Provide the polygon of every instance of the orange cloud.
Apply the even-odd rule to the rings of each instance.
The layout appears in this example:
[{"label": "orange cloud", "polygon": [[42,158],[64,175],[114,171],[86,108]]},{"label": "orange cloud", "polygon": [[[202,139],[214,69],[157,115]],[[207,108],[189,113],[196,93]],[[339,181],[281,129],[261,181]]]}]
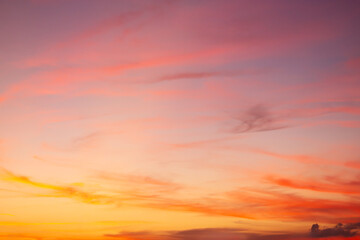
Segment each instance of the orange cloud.
[{"label": "orange cloud", "polygon": [[233,198],[239,201],[251,203],[249,209],[255,217],[262,219],[282,219],[295,220],[310,221],[314,219],[321,221],[330,222],[339,221],[339,216],[341,216],[342,221],[350,221],[360,213],[360,202],[351,200],[336,200],[317,198],[303,197],[298,194],[293,194],[281,193],[277,191],[263,190],[259,190],[255,189],[250,191],[245,189],[245,190],[234,191],[229,193],[229,197]]},{"label": "orange cloud", "polygon": [[342,162],[323,158],[314,156],[306,155],[286,154],[282,154],[256,148],[246,148],[249,150],[255,153],[277,158],[281,159],[294,161],[306,164],[313,164],[324,165],[337,166],[353,168],[358,169],[359,167],[356,161],[350,161],[342,163]]},{"label": "orange cloud", "polygon": [[360,194],[360,190],[356,189],[356,184],[359,182],[342,182],[342,184],[332,183],[324,183],[318,180],[307,180],[282,178],[270,176],[265,179],[271,183],[281,186],[286,187],[297,189],[301,189],[314,191],[332,193],[345,194]]},{"label": "orange cloud", "polygon": [[[3,174],[2,179],[6,181],[11,182],[19,183],[31,186],[38,188],[53,190],[54,194],[44,195],[43,196],[50,196],[65,197],[77,199],[81,201],[86,203],[97,204],[105,204],[119,202],[121,201],[119,199],[115,199],[105,195],[98,194],[86,192],[72,186],[62,186],[43,183],[34,181],[27,177],[23,176],[19,176],[14,174],[6,169],[2,169]],[[41,196],[43,195],[39,195],[37,196]]]}]

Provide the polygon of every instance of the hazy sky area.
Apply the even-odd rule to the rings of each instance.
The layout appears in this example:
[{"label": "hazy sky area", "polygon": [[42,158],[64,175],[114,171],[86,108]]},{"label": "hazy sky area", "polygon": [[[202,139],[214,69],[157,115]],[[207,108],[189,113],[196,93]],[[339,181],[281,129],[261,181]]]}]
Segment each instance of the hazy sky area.
[{"label": "hazy sky area", "polygon": [[124,0],[0,0],[0,240],[320,240],[360,240],[360,0],[354,0]]}]

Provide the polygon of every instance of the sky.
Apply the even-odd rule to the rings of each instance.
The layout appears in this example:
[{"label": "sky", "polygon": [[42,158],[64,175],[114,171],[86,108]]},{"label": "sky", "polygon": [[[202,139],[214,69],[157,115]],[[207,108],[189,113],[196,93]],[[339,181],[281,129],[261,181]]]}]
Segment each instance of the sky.
[{"label": "sky", "polygon": [[225,0],[105,0],[0,0],[0,240],[261,240],[360,239],[360,1],[354,0]]}]

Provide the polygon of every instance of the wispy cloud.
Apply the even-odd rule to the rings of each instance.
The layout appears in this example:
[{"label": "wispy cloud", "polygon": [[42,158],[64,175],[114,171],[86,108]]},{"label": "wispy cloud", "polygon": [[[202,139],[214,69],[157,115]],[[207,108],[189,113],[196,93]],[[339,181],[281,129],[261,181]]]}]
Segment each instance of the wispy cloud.
[{"label": "wispy cloud", "polygon": [[[285,194],[277,191],[263,190],[255,188],[237,190],[230,192],[221,194],[214,198],[198,198],[183,200],[168,193],[174,193],[176,185],[151,178],[133,176],[133,177],[118,178],[110,177],[111,181],[124,181],[130,183],[130,189],[120,191],[107,189],[108,194],[100,194],[93,190],[89,191],[72,185],[58,185],[50,184],[34,181],[27,177],[16,175],[7,170],[2,170],[2,179],[9,182],[19,183],[37,188],[50,190],[52,192],[43,194],[33,193],[33,196],[44,197],[59,197],[72,198],[85,203],[94,204],[108,204],[118,206],[129,204],[131,205],[154,209],[159,209],[169,211],[190,212],[213,216],[223,216],[248,219],[274,219],[309,220],[315,218],[325,221],[331,221],[340,213],[344,219],[350,219],[360,213],[360,203],[353,200],[350,202],[346,200],[326,200],[318,198],[314,198],[302,197],[296,194]],[[140,189],[135,186],[142,186]]]},{"label": "wispy cloud", "polygon": [[319,197],[307,197],[297,193],[288,193],[274,190],[254,189],[240,189],[236,191],[229,192],[229,197],[241,202],[249,202],[248,210],[252,213],[253,216],[259,219],[283,219],[303,221],[310,221],[315,218],[325,222],[330,222],[335,221],[341,216],[348,221],[357,216],[360,211],[360,202],[353,199],[339,200],[326,199]]},{"label": "wispy cloud", "polygon": [[239,123],[231,130],[234,134],[235,133],[258,132],[276,130],[286,128],[287,126],[281,123],[278,118],[275,114],[271,113],[269,109],[263,105],[256,105],[249,108],[244,112],[235,118]]},{"label": "wispy cloud", "polygon": [[152,232],[148,231],[136,232],[121,232],[117,234],[105,234],[104,237],[132,240],[142,239],[151,240],[194,240],[216,240],[220,239],[227,240],[280,240],[309,240],[319,238],[324,238],[331,237],[331,239],[338,240],[346,238],[347,239],[358,239],[353,237],[358,234],[354,230],[359,229],[359,223],[352,223],[345,225],[340,223],[335,226],[336,227],[320,229],[318,224],[313,224],[310,230],[304,229],[300,229],[300,231],[296,233],[267,233],[262,234],[249,232],[247,229],[233,228],[207,228],[191,229],[179,231],[172,231]]},{"label": "wispy cloud", "polygon": [[1,169],[2,174],[2,179],[9,182],[19,183],[42,189],[47,189],[53,192],[49,194],[40,194],[34,193],[33,196],[47,196],[60,197],[73,198],[81,201],[86,203],[97,204],[120,203],[120,199],[116,199],[102,194],[92,193],[82,190],[73,186],[68,186],[56,185],[45,183],[34,181],[27,177],[15,174],[5,169]]},{"label": "wispy cloud", "polygon": [[257,148],[253,148],[249,147],[251,148],[245,148],[249,151],[259,154],[280,159],[288,160],[297,162],[305,164],[308,164],[332,166],[345,167],[355,169],[359,169],[360,167],[360,166],[356,160],[343,162],[316,156],[304,154],[286,154],[275,152],[270,151]]},{"label": "wispy cloud", "polygon": [[[270,176],[265,179],[270,182],[277,185],[290,188],[308,190],[320,192],[332,193],[345,194],[353,194],[357,195],[360,194],[360,190],[356,188],[358,183],[359,185],[359,180],[338,182],[330,181],[325,182],[320,180],[313,179],[306,180],[308,179],[293,179],[278,177]],[[328,176],[327,180],[331,180],[332,178]]]}]

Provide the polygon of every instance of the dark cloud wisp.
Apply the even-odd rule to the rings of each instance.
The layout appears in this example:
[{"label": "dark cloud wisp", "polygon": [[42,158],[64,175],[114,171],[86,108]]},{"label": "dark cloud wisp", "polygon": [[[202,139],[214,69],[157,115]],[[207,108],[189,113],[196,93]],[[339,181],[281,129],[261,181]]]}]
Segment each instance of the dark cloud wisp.
[{"label": "dark cloud wisp", "polygon": [[310,230],[310,234],[311,236],[316,238],[329,237],[341,236],[342,237],[351,237],[356,235],[357,233],[356,229],[360,229],[360,223],[351,223],[344,225],[342,223],[338,223],[337,225],[331,228],[328,228],[320,229],[320,226],[317,224],[313,224]]},{"label": "dark cloud wisp", "polygon": [[246,110],[246,111],[238,117],[234,118],[240,122],[232,129],[233,134],[234,133],[257,132],[275,130],[284,128],[288,127],[283,125],[279,124],[279,120],[274,114],[270,112],[268,108],[263,105],[255,105]]}]

